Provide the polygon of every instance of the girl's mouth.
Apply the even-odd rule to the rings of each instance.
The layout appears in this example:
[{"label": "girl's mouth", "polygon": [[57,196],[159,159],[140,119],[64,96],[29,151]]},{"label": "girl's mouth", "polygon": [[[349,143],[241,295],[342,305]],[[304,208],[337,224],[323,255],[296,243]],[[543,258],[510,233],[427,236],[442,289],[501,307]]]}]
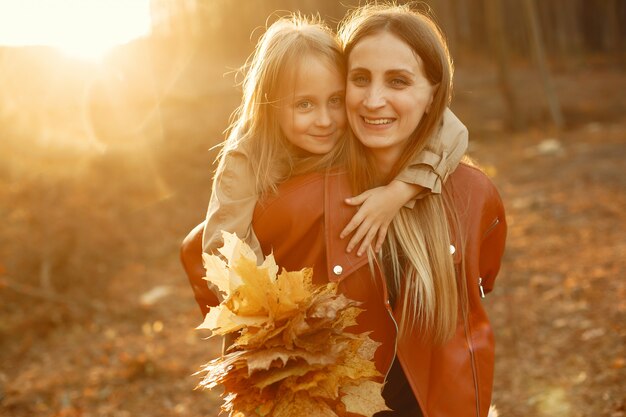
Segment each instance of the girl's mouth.
[{"label": "girl's mouth", "polygon": [[336,132],[329,132],[331,133],[323,134],[312,134],[311,136],[318,138],[323,139],[329,138],[335,135]]}]

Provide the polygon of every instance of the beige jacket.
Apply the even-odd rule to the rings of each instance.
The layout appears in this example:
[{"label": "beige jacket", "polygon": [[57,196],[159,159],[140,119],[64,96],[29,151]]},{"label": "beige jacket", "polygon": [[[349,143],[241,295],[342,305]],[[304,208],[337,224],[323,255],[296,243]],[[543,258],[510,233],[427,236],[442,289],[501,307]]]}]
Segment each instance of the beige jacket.
[{"label": "beige jacket", "polygon": [[[221,232],[223,230],[234,233],[249,244],[260,260],[264,258],[259,242],[252,228],[252,217],[258,199],[254,181],[255,175],[254,168],[244,150],[230,152],[220,161],[213,180],[212,193],[208,208],[203,238],[203,252],[212,253],[223,244]],[[430,193],[441,193],[442,185],[458,165],[468,146],[468,130],[451,110],[447,109],[444,113],[442,125],[436,134],[430,137],[424,151],[417,155],[411,163],[395,178],[404,182],[419,185],[427,189],[416,198],[420,198]]]}]

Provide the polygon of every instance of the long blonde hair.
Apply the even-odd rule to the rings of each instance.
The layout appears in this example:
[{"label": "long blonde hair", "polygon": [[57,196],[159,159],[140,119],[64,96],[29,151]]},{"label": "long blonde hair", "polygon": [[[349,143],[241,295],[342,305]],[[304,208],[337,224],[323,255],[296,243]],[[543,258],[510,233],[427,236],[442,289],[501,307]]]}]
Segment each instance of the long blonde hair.
[{"label": "long blonde hair", "polygon": [[[232,115],[227,138],[220,154],[220,158],[237,149],[245,148],[256,176],[255,181],[257,193],[261,195],[276,191],[276,185],[285,180],[295,173],[302,171],[302,167],[312,165],[300,157],[281,131],[277,116],[280,88],[285,81],[290,79],[289,75],[298,71],[304,58],[312,56],[324,60],[337,69],[343,78],[345,73],[345,65],[342,50],[336,37],[318,16],[305,17],[299,14],[292,14],[278,20],[269,26],[258,42],[255,50],[242,69],[244,73],[242,102]],[[318,157],[312,157],[316,166],[323,166]],[[332,158],[333,151],[326,158]]]},{"label": "long blonde hair", "polygon": [[[437,343],[450,339],[456,330],[459,296],[453,259],[450,253],[450,243],[454,233],[449,222],[455,218],[449,187],[445,187],[442,195],[430,195],[418,200],[413,209],[401,209],[392,222],[380,259],[384,266],[391,294],[401,306],[400,331],[406,332],[414,328],[429,336]],[[429,112],[424,115],[409,139],[405,149],[388,176],[382,177],[377,171],[366,148],[353,137],[346,146],[346,161],[353,188],[358,192],[389,182],[410,162],[411,158],[423,150],[427,139],[439,126],[451,96],[453,67],[443,35],[434,22],[424,14],[414,11],[407,5],[389,5],[366,5],[352,11],[340,24],[339,35],[347,60],[355,45],[364,37],[383,32],[391,33],[409,45],[422,60],[424,75],[436,89]]]}]

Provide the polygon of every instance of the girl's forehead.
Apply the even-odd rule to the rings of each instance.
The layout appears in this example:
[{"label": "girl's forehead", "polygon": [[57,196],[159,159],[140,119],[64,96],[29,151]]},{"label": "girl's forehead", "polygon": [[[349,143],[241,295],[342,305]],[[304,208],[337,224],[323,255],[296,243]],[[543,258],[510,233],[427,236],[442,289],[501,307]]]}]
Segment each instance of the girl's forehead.
[{"label": "girl's forehead", "polygon": [[280,79],[281,86],[287,84],[294,85],[310,79],[325,76],[330,78],[335,77],[342,79],[344,78],[343,72],[340,66],[330,58],[322,54],[315,54],[309,53],[293,60],[283,68],[281,80]]},{"label": "girl's forehead", "polygon": [[280,97],[307,96],[321,96],[332,95],[345,90],[345,76],[338,66],[323,57],[309,56],[296,64],[284,69],[282,78],[279,82],[278,91]]},{"label": "girl's forehead", "polygon": [[305,67],[310,64],[314,64],[326,66],[330,69],[337,71],[339,70],[339,64],[337,61],[338,57],[332,57],[320,52],[319,53],[311,52],[307,53],[294,60],[296,65],[300,67]]}]

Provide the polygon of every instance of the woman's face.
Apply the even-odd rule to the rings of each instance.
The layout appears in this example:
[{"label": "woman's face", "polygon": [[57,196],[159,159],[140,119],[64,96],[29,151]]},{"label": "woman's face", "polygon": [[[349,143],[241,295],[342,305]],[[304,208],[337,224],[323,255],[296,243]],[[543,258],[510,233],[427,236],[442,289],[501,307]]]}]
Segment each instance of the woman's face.
[{"label": "woman's face", "polygon": [[282,96],[278,112],[278,121],[281,129],[287,140],[297,147],[314,154],[324,154],[329,152],[342,136],[346,127],[346,117],[344,104],[345,86],[344,78],[337,68],[324,60],[310,55],[302,61],[292,77],[281,86]]},{"label": "woman's face", "polygon": [[348,58],[348,78],[346,90],[346,110],[349,122],[357,138],[389,169],[399,158],[410,136],[414,132],[422,117],[428,110],[433,98],[434,88],[425,77],[423,73],[421,60],[405,42],[389,32],[380,32],[361,39],[353,48]]}]

